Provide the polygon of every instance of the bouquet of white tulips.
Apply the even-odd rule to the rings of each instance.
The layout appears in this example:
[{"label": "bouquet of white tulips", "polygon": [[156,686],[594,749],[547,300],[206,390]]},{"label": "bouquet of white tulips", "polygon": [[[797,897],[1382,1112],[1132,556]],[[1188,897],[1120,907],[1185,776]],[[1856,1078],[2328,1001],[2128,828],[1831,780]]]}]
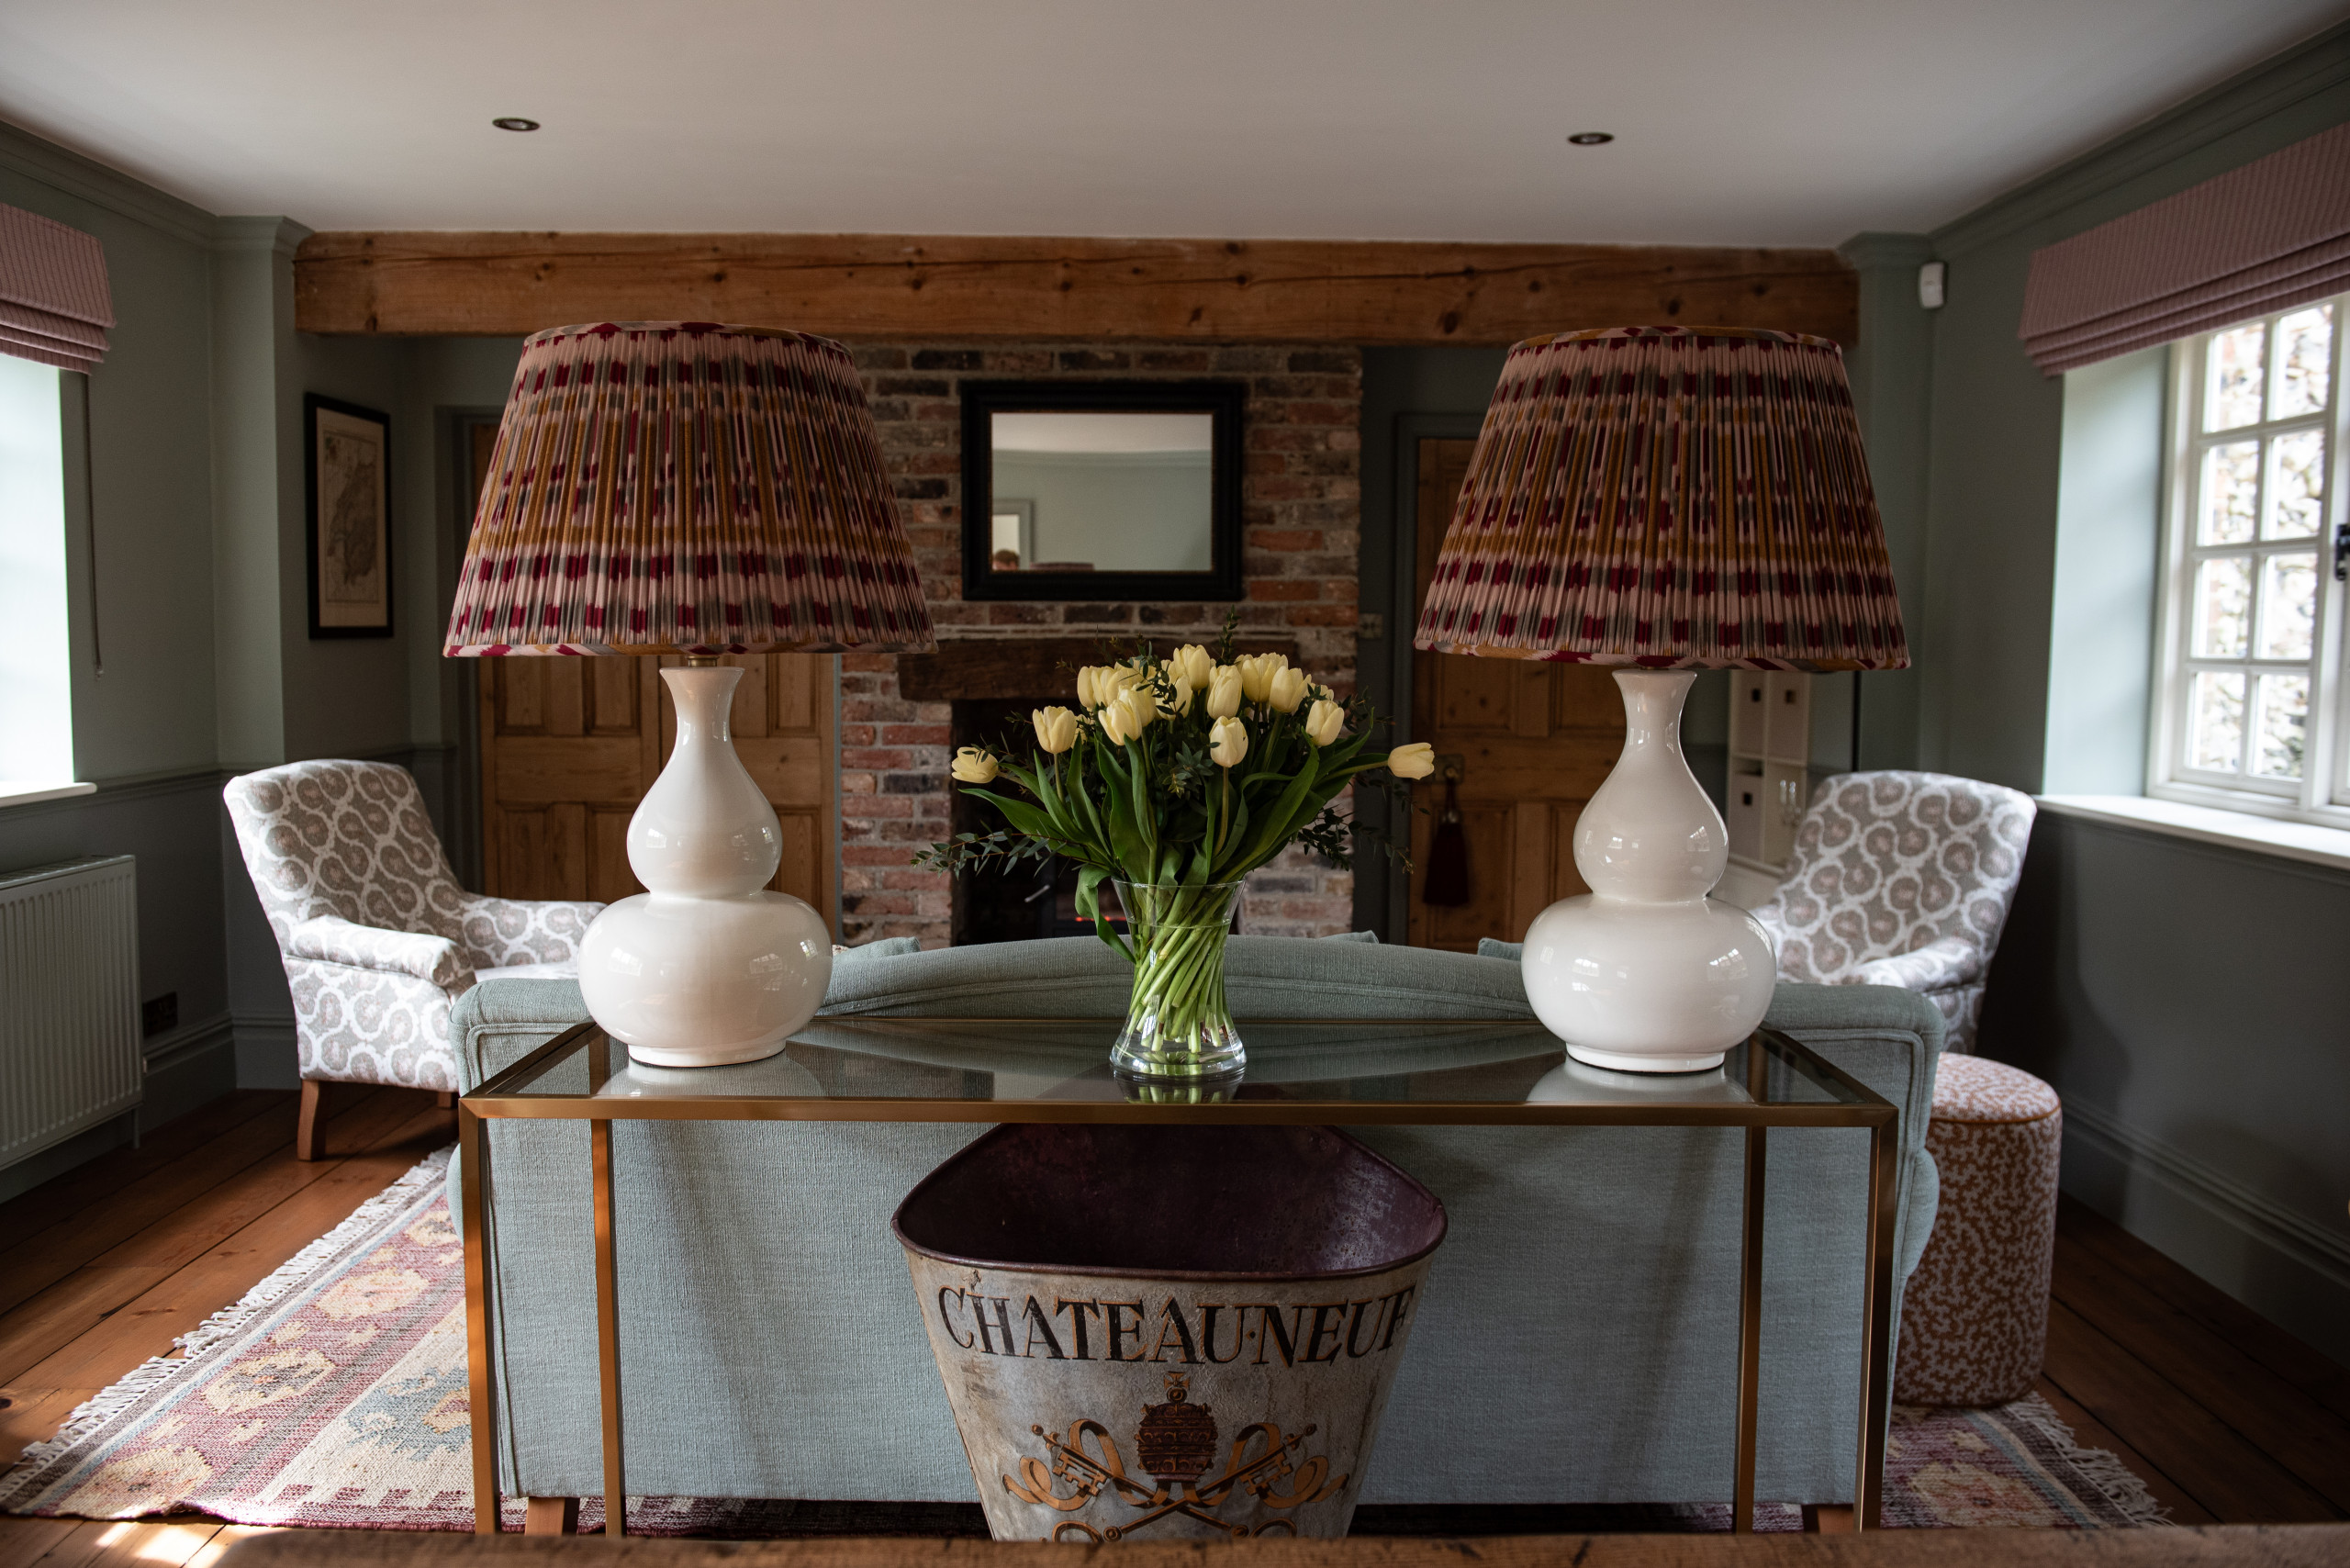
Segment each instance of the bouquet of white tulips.
[{"label": "bouquet of white tulips", "polygon": [[[1229,625],[1217,652],[1187,644],[1162,660],[1147,653],[1077,672],[1077,708],[1048,706],[1032,713],[1036,747],[1024,760],[985,747],[963,747],[954,758],[953,777],[1002,814],[1012,831],[962,834],[917,855],[915,863],[951,871],[1058,857],[1078,865],[1077,911],[1137,968],[1128,1037],[1140,1027],[1149,1049],[1123,1037],[1116,1059],[1137,1071],[1228,1071],[1239,1059],[1237,1034],[1226,1051],[1206,1036],[1231,1032],[1223,1006],[1221,958],[1233,896],[1241,879],[1297,842],[1347,866],[1355,826],[1331,802],[1355,778],[1382,770],[1396,780],[1424,778],[1433,770],[1432,748],[1421,743],[1366,756],[1375,720],[1366,702],[1345,703],[1278,653],[1235,656]],[[1100,906],[1101,883],[1116,886],[1129,923],[1123,935]]]}]

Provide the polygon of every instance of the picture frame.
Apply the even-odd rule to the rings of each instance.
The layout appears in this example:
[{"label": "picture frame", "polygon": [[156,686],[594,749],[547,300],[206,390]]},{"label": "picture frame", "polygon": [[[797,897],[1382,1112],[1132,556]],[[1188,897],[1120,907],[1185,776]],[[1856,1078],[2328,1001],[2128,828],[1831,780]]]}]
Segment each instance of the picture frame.
[{"label": "picture frame", "polygon": [[393,542],[389,478],[391,460],[388,414],[314,394],[304,395],[308,634],[312,640],[393,636]]},{"label": "picture frame", "polygon": [[[960,385],[964,597],[968,600],[1082,600],[1090,602],[1237,601],[1242,598],[1242,478],[1246,384],[1227,381],[966,381]],[[999,508],[996,422],[1002,416],[1180,416],[1207,430],[1206,450],[1186,454],[1196,465],[1196,566],[1136,567],[1132,562],[1069,552],[1058,530],[1060,510],[1024,477],[1006,485]],[[1019,569],[1002,569],[998,558],[1016,526]],[[999,514],[1007,536],[998,538]]]}]

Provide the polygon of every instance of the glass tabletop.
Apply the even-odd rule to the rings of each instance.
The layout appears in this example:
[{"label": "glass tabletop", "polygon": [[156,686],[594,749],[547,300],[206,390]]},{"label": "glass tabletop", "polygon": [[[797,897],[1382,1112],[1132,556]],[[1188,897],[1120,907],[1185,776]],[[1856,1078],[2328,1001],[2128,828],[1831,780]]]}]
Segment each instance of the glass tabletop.
[{"label": "glass tabletop", "polygon": [[1721,1067],[1699,1073],[1635,1074],[1595,1068],[1572,1058],[1557,1037],[1534,1023],[1489,1021],[1252,1021],[1242,1024],[1248,1065],[1238,1078],[1195,1081],[1136,1080],[1113,1072],[1107,1058],[1117,1019],[819,1018],[791,1036],[782,1052],[760,1061],[710,1068],[664,1068],[635,1060],[591,1024],[568,1031],[465,1096],[481,1114],[693,1118],[768,1114],[887,1120],[893,1106],[910,1119],[1039,1119],[1015,1112],[1095,1107],[1120,1119],[1148,1119],[1151,1107],[1261,1111],[1281,1120],[1306,1120],[1318,1108],[1334,1120],[1422,1120],[1414,1111],[1449,1108],[1474,1120],[1550,1121],[1550,1112],[1593,1114],[1596,1119],[1745,1125],[1762,1121],[1857,1126],[1886,1102],[1790,1037],[1765,1028],[1731,1051]]}]

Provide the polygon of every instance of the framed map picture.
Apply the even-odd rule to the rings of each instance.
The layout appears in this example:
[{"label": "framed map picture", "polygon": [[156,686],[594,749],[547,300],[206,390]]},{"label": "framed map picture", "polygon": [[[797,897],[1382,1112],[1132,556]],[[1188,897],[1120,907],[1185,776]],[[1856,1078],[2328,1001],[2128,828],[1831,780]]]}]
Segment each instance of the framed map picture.
[{"label": "framed map picture", "polygon": [[387,637],[392,634],[388,415],[312,394],[305,396],[309,587],[309,637]]}]

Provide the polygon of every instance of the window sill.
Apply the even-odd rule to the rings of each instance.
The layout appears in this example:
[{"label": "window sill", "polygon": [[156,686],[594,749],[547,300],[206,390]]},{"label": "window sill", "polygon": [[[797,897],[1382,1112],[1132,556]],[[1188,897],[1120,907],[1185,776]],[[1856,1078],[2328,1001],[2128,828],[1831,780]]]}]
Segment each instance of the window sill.
[{"label": "window sill", "polygon": [[2350,831],[2186,803],[2128,796],[2038,796],[2039,808],[2065,816],[2123,824],[2170,836],[2219,845],[2350,870]]},{"label": "window sill", "polygon": [[0,780],[0,808],[94,794],[97,786],[91,782],[65,783],[39,783]]}]

